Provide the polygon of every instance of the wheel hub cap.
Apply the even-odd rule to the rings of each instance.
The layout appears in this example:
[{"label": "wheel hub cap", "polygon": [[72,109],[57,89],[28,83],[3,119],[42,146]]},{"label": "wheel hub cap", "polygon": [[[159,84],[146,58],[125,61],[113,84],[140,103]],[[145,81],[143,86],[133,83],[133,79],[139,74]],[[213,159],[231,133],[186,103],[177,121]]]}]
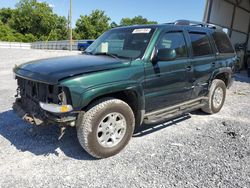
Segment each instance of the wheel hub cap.
[{"label": "wheel hub cap", "polygon": [[222,104],[223,98],[223,93],[224,95],[223,90],[221,87],[219,87],[215,89],[213,99],[213,104],[215,108],[217,108]]},{"label": "wheel hub cap", "polygon": [[102,119],[98,126],[97,131],[97,139],[100,145],[101,145],[104,147],[113,147],[117,145],[123,138],[126,132],[127,124],[126,126],[126,121],[123,115],[119,113],[115,112],[107,115]]}]

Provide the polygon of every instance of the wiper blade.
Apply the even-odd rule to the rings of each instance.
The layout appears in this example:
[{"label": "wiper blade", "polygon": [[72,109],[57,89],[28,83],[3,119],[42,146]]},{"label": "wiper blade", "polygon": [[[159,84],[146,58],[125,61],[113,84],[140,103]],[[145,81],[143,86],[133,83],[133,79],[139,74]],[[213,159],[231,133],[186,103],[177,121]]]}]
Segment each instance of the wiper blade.
[{"label": "wiper blade", "polygon": [[116,59],[120,59],[118,55],[104,52],[100,52],[92,54],[95,55],[101,55],[108,56],[112,57]]}]

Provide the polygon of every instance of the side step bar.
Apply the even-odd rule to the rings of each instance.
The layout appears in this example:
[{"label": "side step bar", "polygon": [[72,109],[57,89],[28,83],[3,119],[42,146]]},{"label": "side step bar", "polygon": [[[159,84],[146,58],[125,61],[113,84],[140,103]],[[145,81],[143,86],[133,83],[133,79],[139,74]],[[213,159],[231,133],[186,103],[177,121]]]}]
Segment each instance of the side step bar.
[{"label": "side step bar", "polygon": [[169,119],[180,116],[184,114],[201,108],[205,105],[204,101],[208,100],[208,97],[202,97],[196,99],[181,103],[180,104],[169,107],[155,111],[145,114],[144,119],[144,123],[154,123],[161,122],[161,121]]}]

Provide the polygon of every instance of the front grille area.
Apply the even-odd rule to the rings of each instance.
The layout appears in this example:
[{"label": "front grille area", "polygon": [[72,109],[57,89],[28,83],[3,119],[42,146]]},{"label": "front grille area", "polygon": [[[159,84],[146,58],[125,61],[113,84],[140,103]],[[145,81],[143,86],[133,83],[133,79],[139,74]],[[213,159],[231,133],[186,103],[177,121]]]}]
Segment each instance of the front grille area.
[{"label": "front grille area", "polygon": [[61,102],[58,97],[58,96],[63,90],[63,88],[61,87],[56,86],[43,83],[39,82],[37,82],[21,78],[22,77],[16,77],[18,86],[17,91],[17,97],[20,97],[23,104],[23,102],[28,102],[25,100],[30,100],[33,102],[38,104],[40,100],[42,102],[49,103],[60,104]]},{"label": "front grille area", "polygon": [[13,110],[23,119],[31,123],[32,124],[39,125],[50,122],[54,122],[63,124],[75,121],[77,115],[59,114],[53,114],[43,110],[41,108],[39,105],[39,102],[58,104],[62,104],[66,103],[68,104],[72,104],[69,89],[66,87],[59,86],[47,84],[39,82],[26,79],[16,76],[18,86],[17,91],[17,96],[16,94],[17,99],[13,105]]}]

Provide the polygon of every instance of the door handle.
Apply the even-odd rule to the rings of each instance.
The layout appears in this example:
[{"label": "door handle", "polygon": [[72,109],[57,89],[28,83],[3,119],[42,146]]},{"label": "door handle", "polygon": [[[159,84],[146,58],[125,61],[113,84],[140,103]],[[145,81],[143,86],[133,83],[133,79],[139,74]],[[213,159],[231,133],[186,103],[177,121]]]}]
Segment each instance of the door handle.
[{"label": "door handle", "polygon": [[210,63],[213,65],[211,66],[215,66],[216,63],[214,62]]},{"label": "door handle", "polygon": [[192,66],[187,66],[186,69],[187,71],[191,71],[192,70]]}]

